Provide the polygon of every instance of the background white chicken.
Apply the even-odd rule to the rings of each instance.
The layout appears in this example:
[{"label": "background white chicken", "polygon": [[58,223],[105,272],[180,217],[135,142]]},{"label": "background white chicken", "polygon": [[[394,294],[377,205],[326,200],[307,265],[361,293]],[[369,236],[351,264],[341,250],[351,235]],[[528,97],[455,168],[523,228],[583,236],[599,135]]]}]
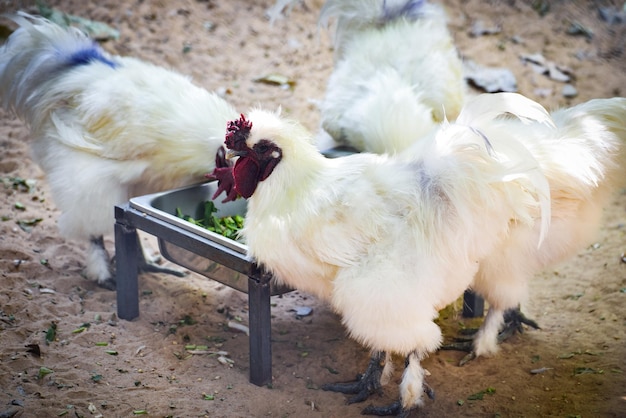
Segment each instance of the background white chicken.
[{"label": "background white chicken", "polygon": [[109,55],[78,29],[61,27],[44,19],[20,13],[12,18],[20,25],[0,50],[0,97],[4,107],[14,112],[29,124],[31,132],[33,157],[45,172],[56,204],[62,213],[59,222],[60,231],[66,238],[90,240],[85,275],[107,289],[116,289],[102,236],[113,231],[113,208],[134,196],[202,181],[204,174],[214,168],[214,157],[222,143],[226,122],[237,115],[233,108],[218,96],[192,84],[187,77],[136,59]]},{"label": "background white chicken", "polygon": [[[516,308],[526,295],[527,282],[537,271],[577,251],[591,235],[605,198],[612,186],[611,174],[620,140],[626,140],[626,98],[596,100],[548,115],[541,106],[516,94],[482,95],[467,104],[454,124],[445,124],[396,157],[364,153],[336,159],[326,159],[314,148],[312,136],[297,123],[283,119],[277,114],[256,110],[229,125],[226,144],[231,156],[238,156],[230,178],[223,178],[227,193],[231,179],[237,192],[249,199],[244,234],[250,253],[281,282],[331,301],[351,336],[373,351],[372,361],[363,377],[355,383],[328,385],[327,389],[357,394],[351,401],[361,401],[380,388],[380,379],[391,372],[390,352],[407,356],[398,402],[386,407],[367,407],[364,413],[405,415],[423,402],[422,392],[433,393],[425,383],[420,361],[441,345],[441,331],[434,322],[439,310],[458,298],[469,285],[487,299],[491,308],[474,346],[477,355],[494,353],[504,310]],[[520,119],[497,117],[508,112]]]},{"label": "background white chicken", "polygon": [[[436,127],[446,117],[450,120],[456,118],[465,100],[466,85],[463,77],[462,64],[447,27],[446,16],[441,6],[419,0],[327,0],[320,13],[320,24],[327,27],[330,20],[335,20],[334,46],[335,50],[335,67],[329,79],[325,96],[320,105],[322,127],[338,144],[351,147],[357,150],[378,153],[392,153],[401,151]],[[330,148],[321,135],[318,147],[322,149]]]}]

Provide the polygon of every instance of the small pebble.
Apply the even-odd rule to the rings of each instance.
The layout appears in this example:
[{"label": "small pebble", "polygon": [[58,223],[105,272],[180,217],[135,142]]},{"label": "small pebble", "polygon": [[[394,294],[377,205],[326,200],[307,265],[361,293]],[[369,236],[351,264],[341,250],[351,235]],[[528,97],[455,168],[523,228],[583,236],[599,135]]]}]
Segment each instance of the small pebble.
[{"label": "small pebble", "polygon": [[310,315],[312,312],[312,308],[308,307],[298,307],[294,310],[296,311],[296,315],[302,317]]},{"label": "small pebble", "polygon": [[540,374],[552,369],[553,368],[541,367],[543,368],[534,369],[529,372],[532,374]]},{"label": "small pebble", "polygon": [[577,90],[574,86],[570,84],[565,84],[562,90],[562,95],[567,98],[573,98],[577,96],[578,95],[578,91]]}]

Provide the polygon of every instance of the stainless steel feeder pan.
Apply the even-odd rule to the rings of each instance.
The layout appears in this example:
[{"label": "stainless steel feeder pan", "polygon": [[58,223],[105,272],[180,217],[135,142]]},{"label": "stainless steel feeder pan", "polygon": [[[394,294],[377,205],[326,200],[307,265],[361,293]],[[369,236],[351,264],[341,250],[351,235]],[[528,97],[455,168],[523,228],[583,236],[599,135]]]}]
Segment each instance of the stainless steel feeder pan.
[{"label": "stainless steel feeder pan", "polygon": [[[129,201],[131,207],[168,223],[174,225],[231,249],[243,255],[247,254],[248,247],[241,242],[235,241],[201,227],[195,225],[176,216],[177,208],[184,214],[196,219],[203,219],[204,207],[204,202],[211,199],[217,187],[216,181],[133,198]],[[211,279],[248,294],[248,277],[236,271],[226,267],[207,258],[173,244],[158,236],[159,250],[165,258],[172,262]],[[247,203],[243,198],[232,202],[222,203],[223,195],[214,201],[217,211],[215,215],[219,217],[237,215],[245,216]],[[271,294],[275,295],[284,293],[293,289],[271,284]]]}]

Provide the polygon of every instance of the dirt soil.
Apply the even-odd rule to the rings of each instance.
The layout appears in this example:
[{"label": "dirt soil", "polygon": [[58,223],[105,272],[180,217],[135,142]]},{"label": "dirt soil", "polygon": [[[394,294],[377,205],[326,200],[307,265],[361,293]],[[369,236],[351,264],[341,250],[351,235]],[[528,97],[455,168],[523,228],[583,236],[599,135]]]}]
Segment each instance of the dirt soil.
[{"label": "dirt soil", "polygon": [[[267,388],[249,384],[248,336],[227,326],[229,321],[248,323],[246,295],[192,273],[183,279],[159,274],[143,274],[140,278],[140,317],[132,321],[118,320],[115,293],[99,288],[82,277],[84,243],[68,242],[59,236],[56,224],[59,215],[42,171],[29,158],[29,132],[20,120],[0,111],[0,216],[0,417],[43,417],[66,416],[130,417],[138,415],[184,417],[357,417],[366,404],[387,404],[397,399],[402,359],[390,386],[363,404],[346,405],[346,396],[320,390],[321,384],[352,379],[367,366],[369,352],[346,336],[338,317],[324,304],[299,291],[273,298],[273,381]],[[626,184],[606,207],[605,217],[596,240],[570,260],[534,278],[524,313],[538,321],[542,330],[530,330],[503,343],[499,355],[458,367],[463,352],[438,351],[423,362],[431,374],[427,379],[438,395],[412,416],[437,417],[626,417],[626,217]],[[208,89],[221,91],[242,112],[255,105],[271,108],[282,106],[285,112],[317,131],[320,118],[314,102],[322,98],[333,63],[328,32],[317,30],[316,21],[322,0],[298,2],[289,15],[270,26],[265,15],[270,0],[142,0],[89,2],[58,0],[49,3],[65,12],[108,23],[120,31],[120,38],[103,43],[108,52],[136,57],[178,70]],[[590,99],[626,95],[626,60],[624,23],[610,25],[599,17],[598,8],[609,2],[443,0],[460,54],[484,66],[506,67],[515,74],[520,92],[550,108],[576,104]],[[562,95],[564,83],[535,72],[519,55],[537,53],[568,69],[578,94],[567,99]],[[458,305],[443,312],[440,321],[448,338],[473,322],[462,318]],[[255,82],[258,77],[276,73],[296,82],[291,89]],[[0,11],[33,10],[32,1],[0,1]],[[481,36],[469,35],[475,21],[499,31]],[[224,356],[189,353],[187,345],[199,345]],[[14,186],[14,177],[37,181],[30,191]],[[44,219],[28,231],[19,227],[17,220]],[[46,333],[54,322],[57,336],[46,345]],[[312,314],[298,318],[295,308],[312,307]],[[154,238],[144,237],[145,243],[156,250]],[[542,17],[537,10],[546,5],[550,7]],[[624,2],[616,1],[611,4],[621,9]],[[105,243],[113,251],[111,236]]]}]

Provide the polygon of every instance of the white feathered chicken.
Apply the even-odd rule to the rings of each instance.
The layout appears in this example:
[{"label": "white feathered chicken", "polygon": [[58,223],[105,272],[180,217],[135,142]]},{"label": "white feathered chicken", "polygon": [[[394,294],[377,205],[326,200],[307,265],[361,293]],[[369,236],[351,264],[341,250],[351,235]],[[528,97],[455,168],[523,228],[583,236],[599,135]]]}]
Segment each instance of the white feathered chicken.
[{"label": "white feathered chicken", "polygon": [[[434,128],[446,118],[452,121],[456,118],[465,100],[466,85],[463,77],[462,64],[447,28],[446,17],[443,8],[423,0],[327,0],[320,14],[320,24],[326,27],[332,18],[337,22],[334,39],[335,67],[329,79],[325,96],[320,105],[322,127],[338,144],[358,150],[381,154],[402,151]],[[322,149],[328,146],[319,144]]]},{"label": "white feathered chicken", "polygon": [[[226,144],[231,156],[238,156],[231,174],[221,171],[220,191],[250,199],[243,233],[251,255],[281,282],[330,301],[351,336],[373,351],[370,367],[358,382],[326,386],[326,389],[358,394],[351,401],[361,401],[380,388],[381,377],[390,376],[392,352],[408,357],[400,388],[400,400],[387,407],[367,407],[364,413],[405,415],[423,402],[422,392],[433,393],[425,383],[420,361],[440,346],[442,335],[434,321],[440,309],[457,299],[470,285],[484,297],[492,307],[474,346],[478,355],[494,353],[504,310],[516,308],[526,294],[527,281],[539,270],[575,252],[590,237],[611,184],[609,176],[620,137],[626,140],[626,99],[595,100],[549,116],[541,106],[517,94],[482,95],[467,104],[454,124],[443,123],[437,131],[416,141],[411,148],[395,156],[363,153],[336,159],[326,159],[314,148],[312,136],[295,122],[282,119],[278,114],[256,110],[229,125]],[[498,117],[506,113],[520,118]]]},{"label": "white feathered chicken", "polygon": [[187,77],[136,59],[109,55],[83,33],[73,28],[63,28],[44,19],[21,13],[12,18],[20,25],[0,50],[0,98],[4,107],[16,113],[30,126],[34,159],[43,169],[49,182],[55,203],[62,212],[59,222],[60,231],[65,238],[90,240],[86,266],[86,276],[105,288],[114,289],[115,285],[102,237],[113,230],[113,207],[136,195],[165,190],[203,180],[203,175],[214,168],[213,158],[223,141],[224,125],[238,115],[233,108],[218,96],[192,84]]}]

